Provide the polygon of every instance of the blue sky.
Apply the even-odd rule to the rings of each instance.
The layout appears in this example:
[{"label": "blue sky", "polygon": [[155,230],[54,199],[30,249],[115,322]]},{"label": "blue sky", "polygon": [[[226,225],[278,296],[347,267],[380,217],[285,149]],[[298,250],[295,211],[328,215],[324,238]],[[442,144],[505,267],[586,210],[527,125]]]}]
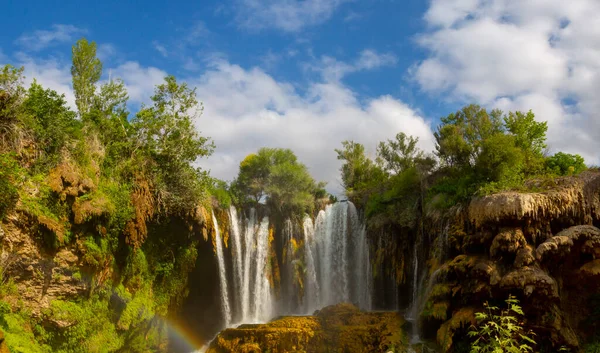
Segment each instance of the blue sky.
[{"label": "blue sky", "polygon": [[506,110],[534,110],[539,119],[549,121],[549,149],[582,154],[588,161],[599,163],[600,131],[596,93],[600,87],[600,4],[594,0],[557,1],[465,0],[228,0],[224,1],[133,2],[109,1],[83,3],[79,1],[12,3],[3,5],[3,33],[0,43],[0,62],[25,66],[28,80],[35,76],[42,84],[65,94],[72,105],[73,99],[69,76],[70,47],[81,35],[97,42],[104,65],[104,77],[122,77],[129,90],[132,111],[148,100],[153,88],[168,72],[198,88],[198,98],[206,108],[196,127],[214,139],[218,149],[213,156],[198,163],[220,178],[232,179],[240,159],[262,146],[291,147],[318,179],[329,181],[329,190],[339,190],[338,162],[333,149],[347,138],[364,143],[372,155],[377,142],[394,136],[399,130],[419,137],[422,149],[433,149],[433,132],[439,118],[471,102]]}]

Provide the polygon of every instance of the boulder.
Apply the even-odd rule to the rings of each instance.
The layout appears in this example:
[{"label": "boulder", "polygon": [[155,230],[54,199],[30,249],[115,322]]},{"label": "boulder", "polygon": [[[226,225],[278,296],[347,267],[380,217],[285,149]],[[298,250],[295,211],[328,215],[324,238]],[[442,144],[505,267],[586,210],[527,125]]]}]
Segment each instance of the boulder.
[{"label": "boulder", "polygon": [[556,281],[545,272],[536,266],[526,266],[508,273],[500,280],[500,287],[506,291],[522,290],[526,297],[535,296],[537,301],[555,300],[559,298],[558,291],[558,287]]},{"label": "boulder", "polygon": [[490,249],[490,253],[492,258],[496,258],[501,257],[505,255],[513,255],[520,249],[526,246],[527,242],[524,235],[522,230],[519,228],[515,228],[511,229],[505,229],[495,236]]},{"label": "boulder", "polygon": [[312,316],[297,316],[281,317],[265,324],[242,325],[236,328],[230,328],[219,333],[209,346],[207,353],[243,352],[250,353],[266,352],[277,353],[302,351],[307,353],[336,352],[384,352],[391,348],[406,347],[408,343],[402,329],[404,321],[396,312],[362,312],[352,305],[346,303],[327,307],[317,312]]}]

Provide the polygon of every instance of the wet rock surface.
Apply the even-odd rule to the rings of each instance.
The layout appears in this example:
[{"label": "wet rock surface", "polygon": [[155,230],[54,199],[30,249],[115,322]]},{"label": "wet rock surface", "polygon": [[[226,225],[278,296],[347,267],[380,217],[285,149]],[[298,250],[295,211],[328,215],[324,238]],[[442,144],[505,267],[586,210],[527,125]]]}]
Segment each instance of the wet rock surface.
[{"label": "wet rock surface", "polygon": [[287,352],[385,352],[391,348],[396,349],[407,346],[408,340],[402,329],[404,321],[397,312],[362,312],[353,305],[345,303],[324,308],[311,316],[290,316],[278,318],[266,324],[248,324],[224,330],[213,340],[207,351],[211,353],[240,352],[245,353],[272,352],[270,353]]}]

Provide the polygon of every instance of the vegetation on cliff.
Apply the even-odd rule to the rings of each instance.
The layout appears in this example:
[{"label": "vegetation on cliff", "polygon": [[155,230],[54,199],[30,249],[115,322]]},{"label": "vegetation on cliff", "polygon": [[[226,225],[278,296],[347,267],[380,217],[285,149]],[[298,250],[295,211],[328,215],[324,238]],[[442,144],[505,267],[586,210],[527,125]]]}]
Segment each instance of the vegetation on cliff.
[{"label": "vegetation on cliff", "polygon": [[[169,76],[156,88],[150,104],[142,106],[133,117],[127,109],[128,96],[124,83],[118,79],[101,82],[102,64],[96,56],[96,43],[81,39],[73,47],[72,77],[77,111],[72,111],[64,96],[33,81],[29,87],[24,86],[23,69],[5,65],[0,72],[0,195],[0,216],[4,235],[19,227],[28,230],[37,250],[57,263],[55,254],[64,251],[77,260],[60,276],[51,266],[46,273],[17,268],[15,259],[29,254],[14,254],[6,247],[1,264],[0,327],[12,352],[143,352],[164,348],[166,333],[163,318],[180,305],[187,292],[187,275],[195,263],[200,231],[206,225],[201,206],[210,207],[210,189],[216,184],[206,172],[193,165],[198,159],[210,155],[214,147],[210,139],[199,134],[194,125],[200,115],[195,90]],[[27,300],[28,296],[14,279],[32,278],[30,283],[52,283],[61,276],[75,288],[83,288],[84,293],[36,293],[44,299],[39,303]]]}]

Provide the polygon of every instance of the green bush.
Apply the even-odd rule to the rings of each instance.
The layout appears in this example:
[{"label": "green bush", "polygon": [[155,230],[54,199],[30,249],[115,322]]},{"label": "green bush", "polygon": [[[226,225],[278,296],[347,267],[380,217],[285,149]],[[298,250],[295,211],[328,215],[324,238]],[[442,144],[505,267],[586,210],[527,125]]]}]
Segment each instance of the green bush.
[{"label": "green bush", "polygon": [[587,169],[583,159],[580,155],[566,154],[568,153],[558,152],[546,160],[546,168],[549,172],[554,174],[563,176],[568,175],[575,175]]},{"label": "green bush", "polygon": [[471,353],[508,353],[533,352],[533,348],[529,345],[535,345],[536,343],[530,336],[534,333],[525,331],[519,323],[524,314],[518,300],[513,296],[509,296],[506,302],[507,308],[503,310],[497,307],[491,306],[488,303],[484,304],[486,311],[475,313],[478,323],[478,327],[473,326],[467,335],[475,339],[471,345]]}]

